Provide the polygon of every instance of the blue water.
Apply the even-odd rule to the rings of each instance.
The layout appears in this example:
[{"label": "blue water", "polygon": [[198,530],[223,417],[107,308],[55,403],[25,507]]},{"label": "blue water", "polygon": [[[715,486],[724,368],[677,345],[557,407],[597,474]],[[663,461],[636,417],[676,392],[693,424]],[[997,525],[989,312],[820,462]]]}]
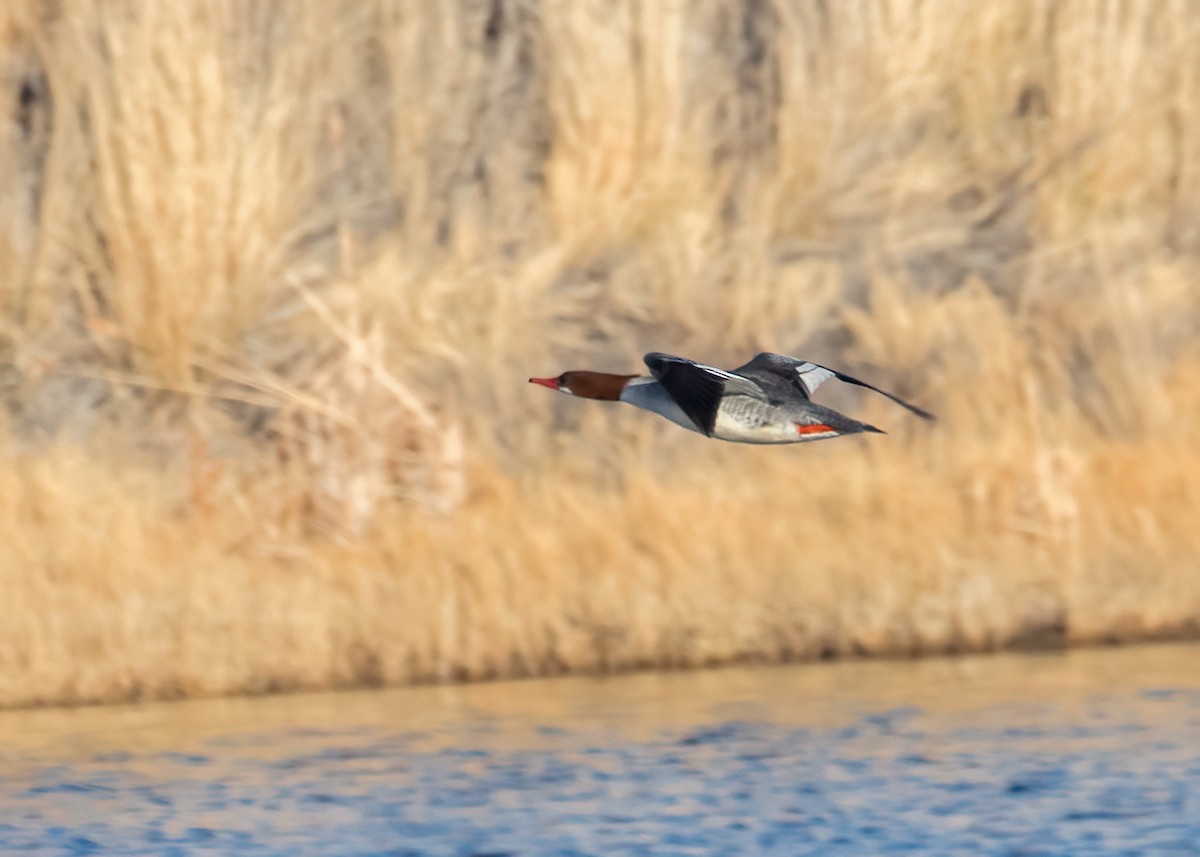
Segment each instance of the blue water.
[{"label": "blue water", "polygon": [[413,691],[0,715],[0,853],[93,854],[216,854],[529,855],[1198,854],[1200,843],[1200,647],[1172,646],[1054,656],[979,658],[941,664],[822,665],[589,681],[526,682],[451,691]]}]

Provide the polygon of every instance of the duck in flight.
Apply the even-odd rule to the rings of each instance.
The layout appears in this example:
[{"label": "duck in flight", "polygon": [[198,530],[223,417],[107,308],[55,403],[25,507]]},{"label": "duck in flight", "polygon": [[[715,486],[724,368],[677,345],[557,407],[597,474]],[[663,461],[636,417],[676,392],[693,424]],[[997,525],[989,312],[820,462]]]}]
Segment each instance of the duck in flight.
[{"label": "duck in flight", "polygon": [[789,356],[764,352],[731,372],[680,357],[652,351],[644,357],[650,376],[615,374],[576,369],[551,378],[530,378],[529,382],[583,398],[624,402],[658,414],[686,429],[726,441],[755,444],[779,444],[811,441],[864,432],[884,433],[879,429],[812,402],[812,396],[822,383],[832,378],[877,392],[924,419],[933,420],[933,415],[875,386],[823,366]]}]

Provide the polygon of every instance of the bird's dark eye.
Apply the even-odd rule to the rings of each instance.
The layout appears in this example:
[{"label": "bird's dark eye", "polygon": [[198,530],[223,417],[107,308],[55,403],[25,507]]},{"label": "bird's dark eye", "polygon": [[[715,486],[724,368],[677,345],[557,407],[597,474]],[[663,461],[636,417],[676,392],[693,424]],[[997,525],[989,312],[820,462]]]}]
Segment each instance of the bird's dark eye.
[{"label": "bird's dark eye", "polygon": [[560,385],[565,385],[567,382],[567,373],[563,372],[557,379]]}]

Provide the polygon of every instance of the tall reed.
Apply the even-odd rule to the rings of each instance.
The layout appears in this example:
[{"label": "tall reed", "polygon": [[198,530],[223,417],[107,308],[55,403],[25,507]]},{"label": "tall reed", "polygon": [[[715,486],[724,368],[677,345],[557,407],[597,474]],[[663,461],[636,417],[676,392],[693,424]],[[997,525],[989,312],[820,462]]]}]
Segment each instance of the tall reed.
[{"label": "tall reed", "polygon": [[[8,2],[0,11],[0,92],[8,93],[0,148],[0,276],[3,328],[0,542],[0,705],[55,703],[856,654],[921,653],[1195,633],[1198,619],[1200,368],[1200,209],[1200,23],[1186,0],[1144,4],[1024,1],[973,7],[934,0],[678,0],[502,0],[133,4]],[[735,366],[760,348],[799,354],[859,373],[940,413],[932,427],[881,401],[832,390],[826,400],[887,429],[891,435],[767,450],[710,443],[633,410],[551,396],[523,381],[576,366],[634,372],[650,347]]]}]

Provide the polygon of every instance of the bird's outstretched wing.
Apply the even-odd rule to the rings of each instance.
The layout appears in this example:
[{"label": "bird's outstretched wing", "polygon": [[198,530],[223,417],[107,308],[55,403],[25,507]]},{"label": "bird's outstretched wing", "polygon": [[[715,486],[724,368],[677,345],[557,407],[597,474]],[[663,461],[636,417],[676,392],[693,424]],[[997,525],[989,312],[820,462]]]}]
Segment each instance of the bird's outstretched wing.
[{"label": "bird's outstretched wing", "polygon": [[712,436],[722,398],[729,394],[762,397],[761,391],[754,383],[729,372],[684,358],[652,351],[644,356],[644,360],[651,373],[671,398],[704,435]]},{"label": "bird's outstretched wing", "polygon": [[752,379],[757,375],[768,375],[784,379],[795,386],[805,397],[810,399],[820,385],[831,378],[869,389],[895,402],[920,417],[929,420],[936,419],[932,414],[896,396],[873,385],[832,369],[807,361],[785,355],[763,352],[733,372]]}]

